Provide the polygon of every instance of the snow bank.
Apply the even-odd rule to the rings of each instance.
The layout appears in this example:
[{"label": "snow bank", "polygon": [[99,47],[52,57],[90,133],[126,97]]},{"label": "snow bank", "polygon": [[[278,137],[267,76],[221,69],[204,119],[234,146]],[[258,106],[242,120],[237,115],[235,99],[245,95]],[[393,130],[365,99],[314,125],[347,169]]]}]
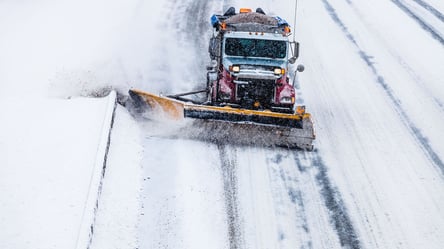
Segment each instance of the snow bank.
[{"label": "snow bank", "polygon": [[121,249],[126,248],[138,248],[137,227],[141,210],[140,191],[142,184],[141,160],[142,152],[140,131],[138,125],[123,107],[117,106],[116,113],[111,140],[110,153],[109,153],[102,194],[100,199],[98,212],[94,230],[95,231],[91,248],[104,248],[108,249],[117,248]]},{"label": "snow bank", "polygon": [[36,98],[23,100],[14,98],[0,99],[0,118],[2,122],[0,130],[0,215],[0,248],[75,248],[81,229],[85,229],[83,224],[88,224],[87,213],[91,211],[91,199],[88,195],[90,188],[98,186],[90,182],[97,165],[102,166],[103,162],[103,129],[108,129],[104,123],[109,123],[110,101],[113,105],[112,97],[99,99],[83,98],[77,98],[69,100]]},{"label": "snow bank", "polygon": [[79,235],[77,243],[77,249],[89,248],[94,234],[94,229],[96,217],[98,211],[98,207],[103,185],[103,181],[106,169],[112,129],[116,105],[116,94],[113,90],[108,97],[107,109],[105,111],[105,116],[100,134],[101,139],[99,142],[99,146],[96,153],[95,163],[92,172],[89,184],[89,190],[82,217],[81,226],[79,231]]}]

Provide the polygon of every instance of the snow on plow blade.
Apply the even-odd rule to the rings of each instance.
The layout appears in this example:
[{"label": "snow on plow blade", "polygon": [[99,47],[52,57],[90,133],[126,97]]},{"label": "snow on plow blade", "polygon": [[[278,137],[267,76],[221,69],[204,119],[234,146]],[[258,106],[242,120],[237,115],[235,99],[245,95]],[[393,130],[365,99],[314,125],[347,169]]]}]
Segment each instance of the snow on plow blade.
[{"label": "snow on plow blade", "polygon": [[138,90],[129,90],[130,97],[140,106],[146,104],[150,108],[165,114],[171,118],[179,120],[186,118],[191,118],[201,122],[195,122],[191,128],[194,130],[186,132],[190,137],[194,137],[198,136],[202,139],[214,141],[226,141],[231,143],[246,144],[272,145],[311,150],[313,149],[312,143],[315,138],[315,133],[310,113],[297,114],[297,113],[292,114],[272,112],[267,110],[263,111],[227,107],[211,106],[181,101],[173,98],[161,96]]}]

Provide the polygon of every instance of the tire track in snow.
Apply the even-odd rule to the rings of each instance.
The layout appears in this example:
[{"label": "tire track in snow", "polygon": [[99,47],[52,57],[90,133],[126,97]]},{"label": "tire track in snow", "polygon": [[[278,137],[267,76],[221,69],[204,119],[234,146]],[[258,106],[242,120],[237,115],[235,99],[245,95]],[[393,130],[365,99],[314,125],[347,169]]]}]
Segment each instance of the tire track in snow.
[{"label": "tire track in snow", "polygon": [[[286,192],[282,191],[281,192],[273,195],[286,196],[292,204],[297,218],[296,224],[297,228],[297,235],[290,234],[286,234],[284,230],[280,229],[278,237],[283,240],[287,237],[293,237],[297,236],[299,248],[309,249],[313,248],[312,236],[310,233],[310,229],[308,221],[306,206],[304,202],[303,193],[301,187],[302,182],[300,180],[302,174],[301,167],[297,167],[296,171],[291,171],[283,165],[281,165],[283,159],[287,157],[279,153],[267,159],[266,164],[267,168],[271,170],[271,174],[282,181],[282,184]],[[297,162],[300,162],[299,158],[296,158]],[[290,151],[288,155],[292,155]]]},{"label": "tire track in snow", "polygon": [[[390,51],[392,55],[399,63],[404,69],[414,80],[416,82],[419,84],[424,81],[407,63],[403,60],[401,56],[400,56],[395,52],[391,50]],[[424,88],[427,93],[428,94],[429,94],[437,106],[443,113],[444,111],[444,102],[440,99],[434,96],[434,93],[427,88]],[[354,5],[350,0],[346,0],[346,1],[357,14],[359,16],[363,15],[362,14]]]},{"label": "tire track in snow", "polygon": [[192,63],[194,71],[199,73],[193,75],[193,79],[190,83],[190,88],[201,89],[206,87],[206,73],[205,65],[210,65],[210,58],[208,54],[208,45],[213,29],[210,24],[210,18],[214,11],[214,7],[221,4],[216,0],[192,0],[184,7],[185,19],[182,24],[179,24],[180,28],[180,35],[183,43],[192,43],[191,48],[194,50],[193,55],[194,59]]},{"label": "tire track in snow", "polygon": [[240,220],[239,216],[238,203],[237,176],[236,167],[237,163],[237,159],[235,156],[231,157],[228,155],[227,148],[225,144],[218,143],[217,146],[220,156],[220,161],[223,174],[223,182],[227,215],[228,221],[228,230],[230,249],[237,249],[241,248],[242,236],[240,225]]},{"label": "tire track in snow", "polygon": [[202,88],[205,84],[205,80],[206,74],[201,72],[205,70],[204,65],[208,63],[209,59],[206,45],[211,33],[211,27],[209,17],[212,8],[216,1],[196,0],[178,1],[170,0],[165,3],[165,18],[161,19],[158,24],[165,32],[156,35],[163,42],[158,46],[159,53],[153,60],[155,78],[151,80],[157,83],[161,86],[158,91],[166,93],[188,91],[194,88]]},{"label": "tire track in snow", "polygon": [[438,10],[429,4],[425,2],[422,0],[412,0],[422,7],[431,13],[441,21],[444,22],[444,15]]},{"label": "tire track in snow", "polygon": [[[430,162],[434,165],[440,170],[442,175],[444,175],[444,162],[434,150],[431,145],[428,139],[422,132],[414,123],[402,106],[400,101],[395,95],[393,91],[383,77],[378,71],[372,60],[374,59],[373,56],[368,55],[359,45],[355,39],[346,26],[339,17],[335,10],[330,3],[326,0],[321,0],[324,4],[324,6],[327,12],[332,19],[339,27],[347,38],[357,49],[360,57],[370,69],[376,79],[377,84],[382,88],[389,98],[398,114],[406,127],[410,130],[410,132],[417,142]],[[444,45],[444,39],[442,44]]]},{"label": "tire track in snow", "polygon": [[435,30],[432,26],[425,22],[421,17],[417,15],[401,1],[399,0],[390,0],[409,16],[417,22],[421,27],[423,29],[429,33],[430,34],[431,34],[434,39],[440,42],[440,44],[444,46],[444,39],[440,34],[439,32]]},{"label": "tire track in snow", "polygon": [[[357,249],[362,248],[361,244],[352,222],[348,214],[348,212],[340,193],[331,182],[328,176],[328,170],[319,153],[316,151],[314,152],[304,152],[304,156],[308,158],[311,162],[313,167],[317,168],[318,172],[316,176],[316,181],[320,187],[320,191],[325,205],[330,212],[330,217],[342,247]],[[295,152],[294,155],[296,165],[301,172],[305,172],[305,166],[301,163],[300,156],[301,156],[299,152]]]},{"label": "tire track in snow", "polygon": [[[210,8],[210,1],[206,0],[196,0],[191,2],[185,9],[185,13],[189,13],[186,17],[185,26],[182,28],[187,40],[193,42],[195,50],[195,54],[199,63],[196,64],[200,66],[205,65],[205,64],[209,59],[207,48],[208,43],[210,35],[212,28],[210,25],[210,18],[211,13]],[[194,27],[192,29],[193,32],[188,32],[190,31],[190,27]],[[202,72],[201,75],[205,76]],[[202,81],[203,83],[206,81]]]}]

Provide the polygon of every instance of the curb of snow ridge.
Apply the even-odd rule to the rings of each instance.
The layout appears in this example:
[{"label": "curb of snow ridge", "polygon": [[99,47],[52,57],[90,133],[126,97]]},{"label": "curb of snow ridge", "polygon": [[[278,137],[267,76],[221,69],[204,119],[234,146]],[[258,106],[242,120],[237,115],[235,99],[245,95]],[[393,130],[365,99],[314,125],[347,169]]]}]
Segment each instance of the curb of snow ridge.
[{"label": "curb of snow ridge", "polygon": [[113,89],[106,98],[108,99],[106,112],[101,131],[102,131],[100,142],[98,148],[90,182],[89,185],[89,189],[78,234],[78,238],[76,244],[76,249],[86,249],[90,248],[94,232],[94,228],[100,197],[102,190],[103,181],[106,169],[107,160],[111,137],[111,133],[114,121],[115,112],[117,104],[116,92]]}]

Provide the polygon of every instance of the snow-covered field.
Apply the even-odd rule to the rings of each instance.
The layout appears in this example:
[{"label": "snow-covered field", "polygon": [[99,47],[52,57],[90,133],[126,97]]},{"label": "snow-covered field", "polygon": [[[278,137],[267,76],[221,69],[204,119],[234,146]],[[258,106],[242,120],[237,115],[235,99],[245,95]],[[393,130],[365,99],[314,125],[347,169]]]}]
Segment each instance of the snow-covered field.
[{"label": "snow-covered field", "polygon": [[[93,215],[94,230],[90,248],[439,248],[444,244],[444,108],[444,4],[437,0],[384,0],[366,1],[344,0],[300,0],[298,4],[297,21],[294,31],[301,44],[301,62],[307,70],[298,76],[299,103],[304,103],[315,119],[317,134],[314,152],[295,151],[279,148],[262,148],[158,137],[166,128],[152,122],[136,120],[121,106],[117,106],[98,208]],[[205,79],[205,66],[208,61],[207,42],[211,34],[209,16],[230,6],[261,8],[292,23],[294,16],[294,1],[216,1],[194,0],[157,2],[129,0],[93,1],[7,1],[0,1],[0,231],[0,248],[83,248],[79,240],[89,234],[84,229],[90,180],[94,174],[108,98],[97,98],[112,88],[123,94],[131,87],[157,92],[172,93],[197,88]]]}]

